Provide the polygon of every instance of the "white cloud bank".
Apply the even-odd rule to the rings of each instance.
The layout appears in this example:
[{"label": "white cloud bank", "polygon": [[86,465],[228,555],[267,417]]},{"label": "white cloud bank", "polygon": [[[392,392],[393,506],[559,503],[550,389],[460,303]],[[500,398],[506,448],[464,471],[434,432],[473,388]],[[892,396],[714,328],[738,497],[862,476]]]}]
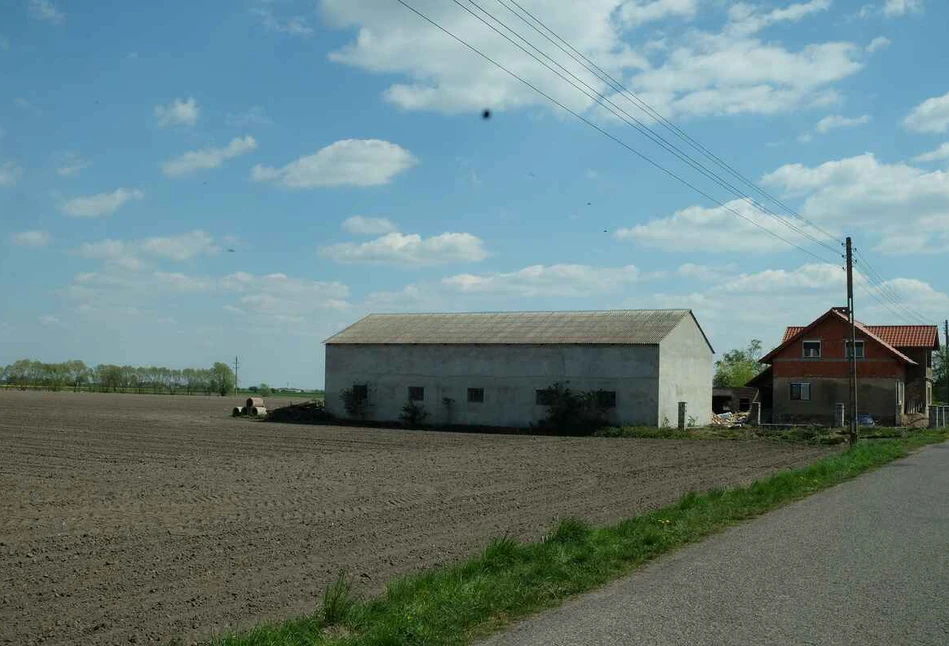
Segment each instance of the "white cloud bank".
[{"label": "white cloud bank", "polygon": [[418,267],[461,262],[475,262],[485,259],[488,254],[481,239],[469,233],[455,233],[449,232],[425,238],[417,234],[405,234],[393,232],[364,243],[339,243],[321,248],[320,254],[337,262],[348,264],[380,264],[410,266]]},{"label": "white cloud bank", "polygon": [[60,209],[64,214],[74,217],[95,218],[110,215],[126,204],[132,201],[139,201],[144,199],[144,193],[140,189],[132,188],[119,188],[112,192],[74,198],[61,202]]},{"label": "white cloud bank", "polygon": [[257,182],[268,182],[291,188],[307,188],[349,186],[367,187],[388,184],[395,177],[416,165],[418,161],[410,152],[396,144],[380,140],[347,139],[335,142],[311,155],[301,157],[280,168],[269,167],[258,164],[252,170],[251,178]]},{"label": "white cloud bank", "polygon": [[158,126],[164,128],[175,126],[195,126],[200,114],[200,109],[196,101],[192,96],[187,99],[176,99],[171,103],[166,106],[155,106],[154,113]]},{"label": "white cloud bank", "polygon": [[253,151],[257,148],[257,142],[251,135],[240,138],[235,138],[224,148],[207,148],[187,152],[180,156],[162,163],[161,167],[164,174],[169,177],[180,177],[204,170],[218,168],[227,160],[235,158]]}]

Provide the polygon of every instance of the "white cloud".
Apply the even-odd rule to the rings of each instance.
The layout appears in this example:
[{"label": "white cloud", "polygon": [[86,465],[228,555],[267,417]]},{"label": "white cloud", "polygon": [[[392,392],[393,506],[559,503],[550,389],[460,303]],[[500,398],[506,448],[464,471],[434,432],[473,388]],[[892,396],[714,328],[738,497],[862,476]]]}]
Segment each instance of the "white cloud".
[{"label": "white cloud", "polygon": [[387,218],[382,218],[358,216],[352,216],[344,221],[341,226],[346,231],[355,235],[381,235],[397,231],[398,227]]},{"label": "white cloud", "polygon": [[596,267],[576,264],[559,264],[555,265],[534,265],[512,272],[501,272],[477,275],[471,274],[462,274],[442,279],[441,285],[459,293],[499,296],[532,297],[580,297],[621,291],[628,284],[639,282],[642,278],[640,271],[633,265],[611,268]]},{"label": "white cloud", "polygon": [[339,243],[321,248],[321,254],[337,262],[349,264],[380,264],[414,266],[423,266],[462,262],[476,262],[484,259],[488,255],[480,238],[468,233],[446,233],[426,238],[416,234],[406,234],[392,232],[374,240],[363,243]]},{"label": "white cloud", "polygon": [[143,267],[143,262],[136,256],[132,245],[123,241],[114,239],[106,239],[95,242],[81,244],[78,250],[79,254],[86,258],[102,260],[109,264],[131,271],[140,271]]},{"label": "white cloud", "polygon": [[765,185],[778,188],[787,196],[805,198],[799,212],[805,217],[832,229],[844,226],[869,232],[880,240],[875,250],[889,253],[934,252],[949,250],[949,173],[942,171],[928,172],[904,163],[882,164],[870,153],[859,156],[828,162],[812,168],[797,164],[786,165],[767,175],[762,180]]},{"label": "white cloud", "polygon": [[319,150],[314,154],[302,157],[280,168],[267,167],[257,164],[252,171],[252,180],[259,182],[273,182],[289,188],[305,188],[347,186],[367,187],[387,184],[397,175],[415,166],[419,162],[410,152],[394,143],[372,139],[368,140],[348,139],[336,142]]},{"label": "white cloud", "polygon": [[919,155],[913,158],[913,161],[922,162],[929,162],[945,160],[949,160],[949,142],[945,142],[936,149]]},{"label": "white cloud", "polygon": [[635,27],[645,23],[661,20],[672,17],[684,18],[688,19],[694,17],[697,9],[698,0],[630,0],[620,5],[619,16],[624,25],[631,27]]},{"label": "white cloud", "polygon": [[816,125],[815,130],[820,133],[826,133],[833,129],[853,127],[869,123],[872,118],[868,115],[864,115],[857,117],[846,117],[838,115],[830,115],[821,119]]},{"label": "white cloud", "polygon": [[[791,51],[772,39],[765,41],[753,37],[755,33],[774,23],[802,20],[826,9],[830,0],[813,0],[765,12],[744,4],[734,7],[724,31],[717,34],[694,30],[666,40],[661,48],[647,46],[628,32],[632,23],[669,17],[690,18],[700,3],[689,0],[590,0],[579,13],[573,1],[550,0],[543,7],[543,20],[556,32],[615,77],[626,79],[626,84],[667,117],[750,113],[775,114],[812,106],[829,105],[840,100],[833,84],[856,73],[863,67],[864,47],[848,42],[807,43],[798,51]],[[323,0],[323,10],[329,25],[358,31],[355,39],[330,55],[332,60],[372,72],[403,76],[384,92],[385,99],[407,110],[434,110],[447,113],[474,112],[486,107],[498,110],[550,105],[547,100],[398,5],[391,6],[372,0]],[[435,20],[576,112],[592,109],[595,103],[466,13],[451,4],[430,4],[422,9]],[[594,89],[606,93],[610,89],[530,29],[507,15],[524,38],[568,67]]]},{"label": "white cloud", "polygon": [[[647,223],[619,229],[614,233],[614,238],[634,240],[644,245],[669,251],[698,251],[710,253],[736,252],[767,253],[791,248],[784,242],[767,232],[771,232],[797,244],[806,244],[807,240],[792,229],[759,210],[746,200],[734,200],[721,207],[711,207],[691,206],[676,212],[672,216],[653,220]],[[787,217],[788,222],[800,228],[801,222]]]},{"label": "white cloud", "polygon": [[284,18],[279,18],[274,14],[272,5],[262,3],[258,6],[250,8],[250,12],[257,17],[266,30],[307,38],[311,36],[314,32],[306,16],[302,15],[291,16]]},{"label": "white cloud", "polygon": [[78,153],[71,151],[67,151],[57,155],[57,172],[60,176],[67,177],[76,177],[85,169],[92,165],[91,161],[82,158]]},{"label": "white cloud", "polygon": [[678,268],[676,274],[684,278],[708,282],[717,282],[728,276],[734,275],[737,271],[737,264],[730,264],[722,266],[715,266],[691,263],[685,263]]},{"label": "white cloud", "polygon": [[215,255],[221,250],[215,243],[212,237],[207,232],[200,230],[195,230],[190,232],[176,236],[160,237],[150,237],[143,240],[140,245],[143,252],[149,255],[176,261],[185,261],[201,255]]},{"label": "white cloud", "polygon": [[75,217],[82,217],[93,218],[110,215],[130,201],[144,199],[144,193],[138,189],[119,188],[110,193],[103,193],[90,196],[78,197],[67,200],[60,205],[60,210],[67,215]]},{"label": "white cloud", "polygon": [[58,318],[54,316],[50,315],[46,315],[39,317],[38,321],[42,326],[47,327],[63,327],[64,323]]},{"label": "white cloud", "polygon": [[65,14],[58,9],[50,0],[29,0],[30,13],[33,18],[57,24],[61,24],[65,19]]},{"label": "white cloud", "polygon": [[244,111],[237,113],[228,113],[225,118],[225,122],[229,127],[246,128],[252,126],[268,126],[274,123],[266,114],[261,106],[254,106]]},{"label": "white cloud", "polygon": [[781,269],[771,269],[749,274],[743,274],[724,283],[717,290],[724,293],[783,293],[789,291],[814,290],[824,290],[846,286],[846,275],[841,266],[826,264],[812,264],[803,265],[792,271]]},{"label": "white cloud", "polygon": [[208,256],[217,254],[221,249],[206,231],[196,230],[175,236],[151,237],[139,240],[126,240],[108,239],[82,244],[77,251],[83,257],[103,260],[111,264],[135,271],[143,269],[145,265],[141,257],[145,256],[181,262],[204,255]]},{"label": "white cloud", "polygon": [[39,230],[29,230],[16,233],[11,236],[12,243],[18,246],[24,247],[35,248],[44,247],[48,245],[50,241],[50,236],[48,232]]},{"label": "white cloud", "polygon": [[225,160],[231,159],[250,152],[257,148],[257,141],[251,136],[246,136],[242,138],[234,138],[225,148],[207,148],[187,152],[180,156],[162,163],[162,170],[165,175],[171,177],[178,177],[190,174],[200,170],[219,168]]},{"label": "white cloud", "polygon": [[23,175],[23,169],[15,163],[11,161],[0,164],[0,187],[10,187],[15,185]]},{"label": "white cloud", "polygon": [[923,4],[922,0],[886,0],[883,10],[884,15],[890,17],[902,16],[912,12],[922,12]]},{"label": "white cloud", "polygon": [[909,130],[922,133],[944,133],[949,131],[949,92],[944,95],[928,99],[914,108],[904,120],[903,125]]},{"label": "white cloud", "polygon": [[880,36],[875,38],[870,42],[866,48],[867,53],[872,53],[885,48],[889,46],[891,42],[888,38]]},{"label": "white cloud", "polygon": [[188,126],[192,126],[196,124],[200,113],[200,109],[196,101],[192,96],[187,99],[176,99],[170,104],[166,106],[155,106],[154,111],[158,126],[162,128],[181,125]]}]

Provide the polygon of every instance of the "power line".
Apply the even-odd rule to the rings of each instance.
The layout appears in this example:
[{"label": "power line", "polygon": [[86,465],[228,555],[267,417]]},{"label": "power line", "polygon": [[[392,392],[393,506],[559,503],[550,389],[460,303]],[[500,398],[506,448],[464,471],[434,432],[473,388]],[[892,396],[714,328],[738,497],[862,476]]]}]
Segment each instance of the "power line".
[{"label": "power line", "polygon": [[589,126],[623,147],[654,167],[688,187],[697,193],[735,215],[789,245],[825,263],[829,261],[779,235],[751,219],[743,215],[667,168],[640,152],[624,141],[615,136],[568,107],[519,75],[493,59],[483,52],[403,0],[395,0],[427,22],[539,94],[555,105],[582,121]]},{"label": "power line", "polygon": [[[509,11],[599,78],[643,111],[654,118],[666,128],[689,143],[693,147],[748,186],[792,215],[811,225],[831,240],[843,244],[842,240],[828,232],[815,223],[805,218],[778,199],[747,178],[703,145],[690,136],[604,70],[588,57],[578,50],[515,0],[508,0],[557,40],[552,39],[502,0],[496,0]],[[573,54],[569,52],[556,41],[565,45]]]},{"label": "power line", "polygon": [[854,277],[859,280],[859,285],[862,289],[882,306],[888,310],[898,318],[910,324],[914,324],[917,322],[909,318],[908,314],[902,313],[885,300],[881,299],[872,285],[868,281],[866,277],[859,273],[854,273]]},{"label": "power line", "polygon": [[[453,0],[454,3],[550,71],[621,120],[679,159],[740,199],[745,200],[760,211],[772,217],[798,234],[836,254],[838,250],[775,213],[708,168],[615,103],[609,98],[541,50],[511,27],[486,10],[474,0],[467,0],[482,13],[501,26],[575,80],[571,80],[503,33],[490,23],[472,11],[459,0]],[[578,86],[577,82],[583,85],[587,91]]]},{"label": "power line", "polygon": [[860,263],[864,268],[868,274],[871,282],[876,281],[878,289],[881,295],[898,308],[902,309],[911,317],[921,324],[930,325],[931,321],[914,309],[909,306],[903,299],[901,295],[877,272],[857,248],[856,252],[861,262]]}]

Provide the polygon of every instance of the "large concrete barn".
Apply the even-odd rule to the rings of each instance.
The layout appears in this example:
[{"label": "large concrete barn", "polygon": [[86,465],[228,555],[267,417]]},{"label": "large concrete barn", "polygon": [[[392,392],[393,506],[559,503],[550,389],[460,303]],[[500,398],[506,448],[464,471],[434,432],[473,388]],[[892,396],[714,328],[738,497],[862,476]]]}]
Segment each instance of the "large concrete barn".
[{"label": "large concrete barn", "polygon": [[366,401],[362,419],[378,421],[398,420],[405,402],[413,401],[426,407],[429,423],[510,427],[525,427],[546,417],[546,391],[554,382],[579,391],[597,391],[610,423],[644,425],[677,424],[679,402],[687,402],[687,416],[697,425],[709,424],[712,404],[713,348],[690,310],[623,310],[615,311],[421,314],[372,314],[326,340],[326,404],[329,411],[340,417],[350,417],[342,397],[345,390]]}]

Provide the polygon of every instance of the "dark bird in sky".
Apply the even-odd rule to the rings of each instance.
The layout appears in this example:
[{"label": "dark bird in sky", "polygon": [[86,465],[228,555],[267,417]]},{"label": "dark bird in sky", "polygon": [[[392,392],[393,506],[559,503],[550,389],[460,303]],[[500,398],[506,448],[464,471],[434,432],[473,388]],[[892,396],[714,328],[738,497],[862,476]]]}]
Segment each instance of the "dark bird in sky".
[{"label": "dark bird in sky", "polygon": [[236,251],[235,250],[231,248],[228,248],[227,251],[232,253]]},{"label": "dark bird in sky", "polygon": [[491,117],[491,113],[490,109],[484,109],[482,113],[482,118],[486,120],[490,119]]},{"label": "dark bird in sky", "polygon": [[587,202],[587,206],[593,205],[592,204],[591,202]]}]

